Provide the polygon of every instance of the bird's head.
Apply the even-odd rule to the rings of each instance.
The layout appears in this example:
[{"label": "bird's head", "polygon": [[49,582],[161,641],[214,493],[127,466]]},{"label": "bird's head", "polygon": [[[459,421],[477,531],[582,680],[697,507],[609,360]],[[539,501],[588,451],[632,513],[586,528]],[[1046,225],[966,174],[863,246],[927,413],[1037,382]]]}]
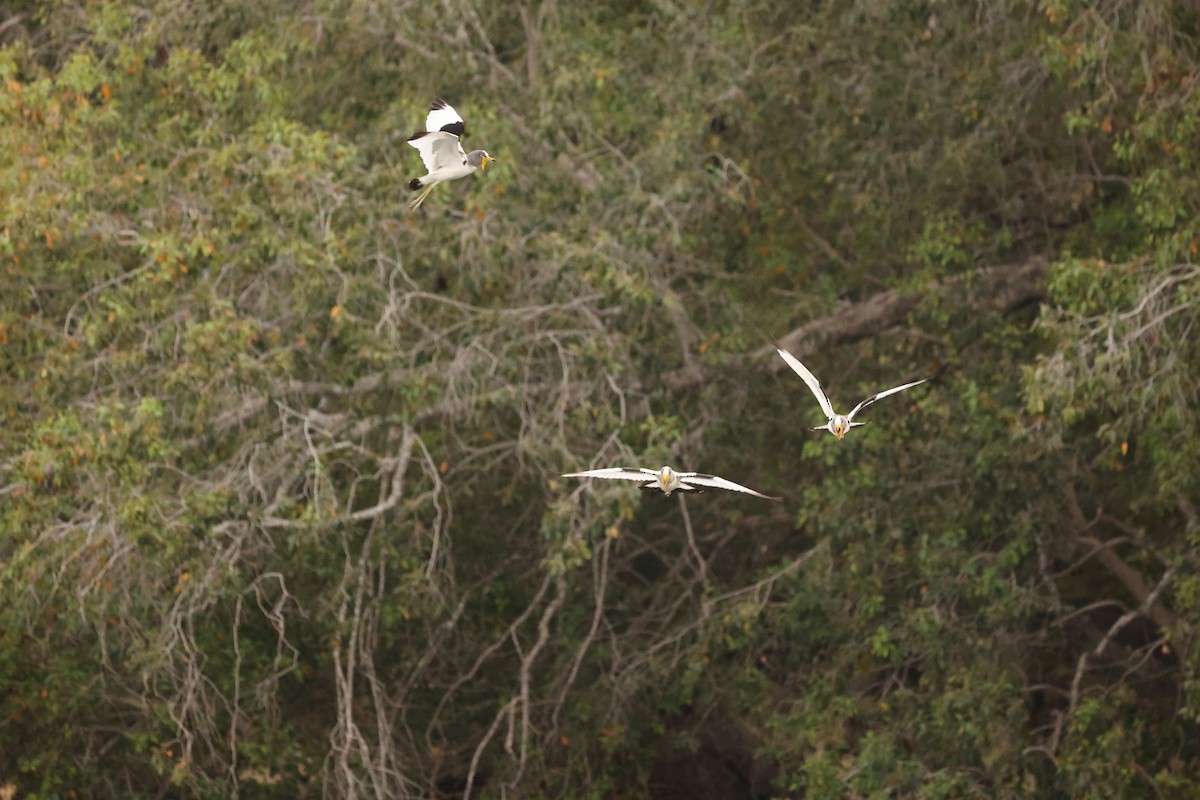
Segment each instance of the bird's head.
[{"label": "bird's head", "polygon": [[849,428],[848,422],[841,417],[835,417],[831,424],[831,431],[839,441],[842,440]]},{"label": "bird's head", "polygon": [[660,471],[659,474],[660,485],[665,489],[671,481],[672,471],[669,466],[663,466]]},{"label": "bird's head", "polygon": [[469,153],[467,158],[469,166],[470,165],[484,170],[489,163],[497,160],[484,150],[477,150]]}]

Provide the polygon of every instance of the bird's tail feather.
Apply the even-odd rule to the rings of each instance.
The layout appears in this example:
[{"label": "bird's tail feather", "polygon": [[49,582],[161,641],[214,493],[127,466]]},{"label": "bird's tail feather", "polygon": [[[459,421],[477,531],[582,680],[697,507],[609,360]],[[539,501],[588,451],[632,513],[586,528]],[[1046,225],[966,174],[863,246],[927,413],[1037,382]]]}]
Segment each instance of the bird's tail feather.
[{"label": "bird's tail feather", "polygon": [[415,191],[421,188],[422,186],[421,178],[413,178],[408,184],[408,189],[411,191]]}]

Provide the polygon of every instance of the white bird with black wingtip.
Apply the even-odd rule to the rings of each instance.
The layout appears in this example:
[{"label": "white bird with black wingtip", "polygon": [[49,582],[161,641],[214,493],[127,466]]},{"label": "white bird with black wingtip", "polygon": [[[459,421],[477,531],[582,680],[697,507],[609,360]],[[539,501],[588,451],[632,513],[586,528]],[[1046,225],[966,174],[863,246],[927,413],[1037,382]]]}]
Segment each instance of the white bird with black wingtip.
[{"label": "white bird with black wingtip", "polygon": [[812,430],[828,430],[840,441],[851,428],[867,424],[853,421],[856,414],[866,406],[880,399],[926,382],[926,379],[908,383],[876,393],[861,402],[845,415],[835,413],[829,400],[816,377],[797,359],[789,353],[776,341],[771,341],[784,361],[802,378],[814,395],[828,419],[827,424],[812,428]]},{"label": "white bird with black wingtip", "polygon": [[465,132],[465,123],[456,110],[440,98],[434,100],[427,116],[425,130],[416,132],[406,141],[419,151],[428,173],[424,176],[412,179],[408,185],[410,191],[424,190],[409,203],[410,211],[419,207],[437,183],[458,179],[466,176],[496,160],[484,150],[475,150],[468,153],[463,150],[459,139]]},{"label": "white bird with black wingtip", "polygon": [[661,491],[668,496],[675,492],[689,493],[700,492],[707,488],[722,489],[744,493],[770,500],[778,500],[782,498],[769,496],[723,478],[717,476],[693,472],[678,472],[666,465],[657,471],[644,468],[605,468],[573,473],[564,474],[560,477],[585,477],[637,481],[643,484],[639,488],[644,491]]}]

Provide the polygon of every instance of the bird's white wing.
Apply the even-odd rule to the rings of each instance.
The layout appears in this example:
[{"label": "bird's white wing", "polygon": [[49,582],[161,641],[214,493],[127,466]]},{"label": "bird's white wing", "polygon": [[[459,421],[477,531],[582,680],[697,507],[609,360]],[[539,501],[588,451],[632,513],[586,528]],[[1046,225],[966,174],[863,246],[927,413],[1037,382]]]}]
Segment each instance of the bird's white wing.
[{"label": "bird's white wing", "polygon": [[614,467],[564,474],[560,477],[590,477],[606,479],[645,481],[655,480],[659,474],[652,470],[642,468],[641,469]]},{"label": "bird's white wing", "polygon": [[878,393],[860,402],[847,416],[847,420],[852,420],[856,413],[868,405],[878,400],[906,389],[924,383],[927,379],[922,380],[901,385]]},{"label": "bird's white wing", "polygon": [[718,488],[750,494],[762,498],[772,500],[780,500],[781,498],[766,495],[718,476],[699,473],[677,473],[682,483],[714,488]]},{"label": "bird's white wing", "polygon": [[829,400],[823,391],[819,382],[815,376],[797,359],[781,347],[778,342],[773,342],[779,354],[790,367],[804,380],[818,401],[827,418],[831,418],[835,415]]},{"label": "bird's white wing", "polygon": [[438,98],[433,101],[426,122],[426,131],[433,132],[446,132],[459,137],[463,135],[465,128],[465,123],[459,114],[445,101]]},{"label": "bird's white wing", "polygon": [[408,140],[408,143],[419,151],[428,172],[432,173],[444,168],[461,165],[466,156],[457,136],[445,132],[436,131],[426,133],[416,134]]}]

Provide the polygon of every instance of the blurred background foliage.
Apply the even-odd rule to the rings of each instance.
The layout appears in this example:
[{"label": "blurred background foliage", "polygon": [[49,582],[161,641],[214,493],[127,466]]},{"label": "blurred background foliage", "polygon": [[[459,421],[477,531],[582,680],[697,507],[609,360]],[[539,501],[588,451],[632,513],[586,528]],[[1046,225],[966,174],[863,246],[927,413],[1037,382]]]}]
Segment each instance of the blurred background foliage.
[{"label": "blurred background foliage", "polygon": [[[1200,525],[1198,167],[1200,156],[1200,18],[1192,4],[1150,0],[923,2],[398,2],[210,3],[9,2],[0,9],[0,593],[0,793],[7,797],[1195,797],[1200,788]],[[439,95],[468,119],[467,143],[500,159],[483,174],[438,188],[418,213],[407,213],[405,183],[422,170],[406,139]],[[665,464],[717,473],[786,498],[782,505],[710,493],[680,501],[556,477],[589,466]],[[907,379],[931,382],[877,405],[845,443],[807,429],[822,421],[814,400],[766,343],[777,336],[820,376],[839,408]]]}]

